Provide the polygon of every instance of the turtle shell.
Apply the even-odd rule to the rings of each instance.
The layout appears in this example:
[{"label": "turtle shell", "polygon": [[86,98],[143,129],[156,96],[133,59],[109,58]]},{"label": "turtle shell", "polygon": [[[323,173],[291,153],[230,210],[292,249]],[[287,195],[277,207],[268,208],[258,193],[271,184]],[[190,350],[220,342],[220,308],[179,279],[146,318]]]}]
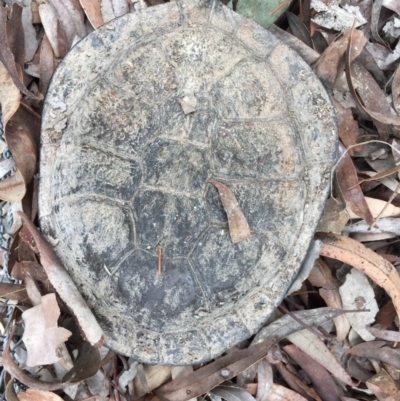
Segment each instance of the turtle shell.
[{"label": "turtle shell", "polygon": [[[54,75],[46,98],[43,121],[39,206],[41,228],[100,322],[110,348],[146,363],[175,365],[199,363],[215,357],[256,332],[281,301],[299,270],[318,222],[328,190],[330,172],[336,155],[337,129],[333,112],[327,92],[307,64],[293,51],[256,23],[233,12],[218,1],[180,0],[122,16],[99,28],[77,44],[60,64]],[[226,185],[234,195],[251,229],[251,236],[238,243],[232,243],[225,211],[216,188],[208,180],[216,180]]]}]

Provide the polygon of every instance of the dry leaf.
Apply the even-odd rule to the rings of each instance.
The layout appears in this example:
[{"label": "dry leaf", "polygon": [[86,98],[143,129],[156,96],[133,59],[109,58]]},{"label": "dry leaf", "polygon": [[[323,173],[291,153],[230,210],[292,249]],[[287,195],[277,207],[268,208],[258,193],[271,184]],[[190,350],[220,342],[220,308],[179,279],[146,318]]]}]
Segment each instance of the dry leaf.
[{"label": "dry leaf", "polygon": [[368,330],[376,337],[387,341],[396,342],[400,342],[400,333],[397,331],[387,330],[383,330],[376,327],[369,327]]},{"label": "dry leaf", "polygon": [[304,370],[312,382],[317,393],[325,401],[338,401],[340,396],[343,395],[343,391],[336,383],[326,369],[294,345],[288,345],[283,347],[284,351]]},{"label": "dry leaf", "polygon": [[343,234],[354,234],[358,233],[379,234],[391,234],[391,237],[400,236],[400,218],[393,218],[387,217],[385,218],[381,218],[378,222],[376,227],[371,227],[364,221],[360,221],[348,226],[343,229]]},{"label": "dry leaf", "polygon": [[37,36],[37,33],[33,25],[34,21],[33,19],[32,0],[25,0],[23,9],[22,14],[22,25],[24,34],[25,56],[25,62],[31,61],[34,57],[39,45],[40,40]]},{"label": "dry leaf", "polygon": [[[316,309],[311,309],[302,311],[292,312],[291,315],[285,315],[266,326],[259,331],[254,338],[251,344],[257,344],[273,336],[277,336],[279,338],[285,338],[290,334],[300,330],[304,329],[304,325],[309,326],[320,326],[345,313],[341,309],[327,308],[318,308]],[[254,378],[257,372],[257,366],[255,364],[246,370],[246,376],[249,377]],[[293,320],[293,316],[298,319],[297,320]]]},{"label": "dry leaf", "polygon": [[46,391],[36,390],[32,388],[27,388],[26,392],[20,393],[18,393],[18,400],[21,401],[63,401],[63,399],[54,393],[52,392]]},{"label": "dry leaf", "polygon": [[[71,385],[70,383],[48,382],[42,381],[37,379],[33,377],[29,374],[21,369],[16,363],[10,353],[11,339],[6,344],[2,356],[3,364],[5,369],[11,376],[15,378],[19,381],[27,386],[40,390],[48,391],[52,391],[62,389]],[[15,325],[11,332],[10,337],[12,338],[15,332],[16,327]]]},{"label": "dry leaf", "polygon": [[135,399],[142,397],[149,392],[159,387],[171,379],[171,367],[167,366],[155,365],[156,366],[149,365],[145,365],[143,368],[147,385],[147,390],[143,385],[138,375],[134,378],[134,389]]},{"label": "dry leaf", "polygon": [[349,274],[346,275],[346,281],[339,289],[344,309],[351,310],[360,310],[364,309],[367,311],[360,313],[347,313],[346,316],[352,327],[360,336],[365,341],[369,341],[374,340],[374,336],[370,332],[367,327],[368,326],[375,321],[375,317],[379,309],[378,305],[375,298],[375,293],[366,276],[361,272],[356,269],[352,269]]},{"label": "dry leaf", "polygon": [[398,315],[400,318],[400,276],[396,269],[387,261],[377,254],[360,243],[350,238],[334,234],[317,233],[316,237],[324,242],[320,252],[322,257],[323,256],[339,260],[356,268],[365,274],[373,281],[384,289],[392,299]]},{"label": "dry leaf", "polygon": [[56,57],[61,57],[63,51],[59,47],[59,41],[58,37],[59,31],[59,24],[56,12],[52,5],[49,3],[41,3],[39,6],[39,12],[41,19],[42,24],[44,28],[46,35],[51,45],[53,50]]},{"label": "dry leaf", "polygon": [[27,96],[31,98],[36,98],[24,85],[22,81],[20,72],[17,69],[16,63],[12,52],[8,44],[7,40],[7,36],[5,22],[7,19],[5,8],[0,4],[0,61],[3,65],[5,67],[17,88]]},{"label": "dry leaf", "polygon": [[336,174],[339,187],[349,209],[353,212],[352,214],[367,221],[371,226],[374,224],[374,219],[363,194],[361,188],[358,184],[358,176],[352,160],[348,153],[346,151],[341,143],[339,146],[339,154],[341,158],[336,170]]},{"label": "dry leaf", "polygon": [[[343,71],[344,65],[344,58],[350,36],[350,32],[348,31],[337,40],[331,43],[313,66],[314,71],[327,86],[332,87],[334,85],[339,73]],[[355,31],[353,39],[354,41],[354,48],[356,49],[352,55],[352,60],[356,58],[361,52],[368,40],[361,31]]]},{"label": "dry leaf", "polygon": [[[343,309],[342,300],[339,293],[340,282],[333,277],[330,268],[320,259],[315,261],[314,267],[309,276],[308,279],[313,286],[320,287],[319,292],[321,297],[329,307]],[[336,335],[339,342],[345,339],[350,329],[350,324],[345,315],[341,315],[333,319],[336,327]]]},{"label": "dry leaf", "polygon": [[350,34],[345,61],[345,67],[347,82],[350,90],[357,103],[357,106],[365,113],[375,120],[384,124],[391,124],[396,126],[400,125],[400,116],[390,115],[385,115],[367,108],[364,104],[355,87],[353,82],[351,64],[352,55],[355,46],[353,42],[354,25],[350,32]]},{"label": "dry leaf", "polygon": [[[391,217],[396,217],[400,216],[400,207],[397,207],[391,204],[387,205],[387,202],[382,200],[368,197],[364,197],[364,198],[373,217],[374,218],[380,216],[380,218]],[[352,209],[348,207],[347,210],[351,219],[358,219],[360,218]],[[374,224],[368,221],[369,227]],[[379,228],[379,221],[377,224]],[[384,213],[381,212],[384,210]]]},{"label": "dry leaf", "polygon": [[[285,315],[277,320],[276,320],[260,330],[252,341],[252,345],[257,343],[273,336],[278,336],[279,338],[283,338],[294,332],[304,329],[304,325],[318,327],[330,321],[334,318],[343,314],[342,310],[327,307],[325,308],[319,308],[301,311],[291,312],[291,315]],[[293,319],[292,315],[293,315],[304,324]]]},{"label": "dry leaf", "polygon": [[394,307],[393,302],[392,300],[388,300],[380,309],[376,317],[376,324],[383,329],[389,328],[392,324],[396,316],[396,311]]},{"label": "dry leaf", "polygon": [[8,21],[6,26],[7,34],[7,39],[8,45],[10,49],[14,56],[15,63],[20,67],[22,72],[25,61],[25,56],[24,35],[21,18],[22,16],[23,7],[21,5],[14,3],[11,9],[11,14]]},{"label": "dry leaf", "polygon": [[[339,135],[341,141],[347,149],[351,145],[356,145],[360,134],[358,124],[354,119],[351,109],[345,109],[339,102],[334,99],[331,99],[335,109],[336,115],[338,121]],[[349,155],[351,156],[361,148],[361,147],[353,147],[348,150]]]},{"label": "dry leaf", "polygon": [[95,375],[98,370],[100,366],[101,361],[99,349],[90,345],[87,341],[82,341],[79,345],[78,351],[78,355],[75,361],[74,365],[65,375],[61,381],[64,382],[77,383]]},{"label": "dry leaf", "polygon": [[[338,289],[332,290],[326,290],[323,288],[319,289],[319,293],[321,297],[329,307],[341,309],[343,308],[342,301]],[[345,314],[337,317],[333,319],[336,329],[336,339],[340,342],[344,340],[347,336],[351,328],[350,324]]]},{"label": "dry leaf", "polygon": [[[352,82],[354,84],[354,88],[365,107],[369,110],[385,115],[395,114],[394,110],[391,107],[385,94],[368,70],[357,59],[351,64]],[[387,123],[381,122],[378,120],[374,120],[375,125],[381,137],[385,139],[391,132],[390,128]],[[351,97],[356,103],[353,107],[357,107],[357,103],[353,93]],[[347,73],[345,73],[346,82],[348,81],[347,77]]]},{"label": "dry leaf", "polygon": [[[171,369],[171,374],[172,380],[174,380],[180,377],[184,377],[184,376],[189,374],[193,372],[193,366],[189,366],[191,365],[187,366],[172,366]],[[195,398],[193,398],[189,400],[187,401],[196,401],[199,399]]]},{"label": "dry leaf", "polygon": [[3,130],[10,118],[12,117],[19,107],[21,97],[19,89],[17,88],[3,63],[0,60],[0,100],[2,116],[3,124]]},{"label": "dry leaf", "polygon": [[306,401],[307,399],[295,392],[283,386],[277,384],[273,384],[271,393],[267,399],[269,401]]},{"label": "dry leaf", "polygon": [[372,177],[368,178],[361,179],[358,183],[358,185],[361,185],[361,183],[367,182],[380,180],[381,178],[385,178],[390,176],[399,171],[400,169],[400,165],[397,165],[385,171],[374,174]]},{"label": "dry leaf", "polygon": [[22,315],[25,325],[25,330],[22,338],[27,350],[28,356],[26,363],[28,367],[51,364],[56,362],[60,359],[56,352],[57,347],[68,339],[72,333],[64,328],[58,327],[57,321],[60,314],[60,310],[57,303],[55,293],[43,296],[40,304],[25,311]]},{"label": "dry leaf", "polygon": [[217,181],[213,180],[207,181],[212,184],[216,187],[218,191],[220,196],[221,202],[227,215],[229,227],[231,238],[233,243],[237,243],[240,242],[246,238],[251,234],[250,228],[244,215],[234,195],[227,186]]},{"label": "dry leaf", "polygon": [[317,287],[321,287],[327,290],[334,290],[340,288],[340,283],[337,279],[333,277],[330,269],[323,260],[319,258],[314,262],[314,266],[309,275],[308,279],[313,286]]},{"label": "dry leaf", "polygon": [[316,231],[327,232],[332,232],[340,234],[347,223],[349,219],[349,215],[344,204],[333,199],[329,198],[325,204],[323,212]]},{"label": "dry leaf", "polygon": [[265,356],[270,348],[278,339],[278,337],[273,337],[262,342],[219,358],[213,362],[181,378],[176,379],[160,387],[156,392],[161,398],[171,401],[185,401],[199,396],[208,392],[223,382],[236,376],[241,372],[254,364]]},{"label": "dry leaf", "polygon": [[13,267],[11,274],[15,279],[19,280],[24,281],[26,273],[29,273],[33,279],[41,282],[45,284],[48,282],[47,276],[42,266],[36,262],[27,261],[25,262],[16,262]]},{"label": "dry leaf", "polygon": [[313,45],[310,35],[310,33],[305,24],[301,19],[301,18],[289,11],[287,11],[286,14],[287,19],[292,32],[294,36],[301,40],[304,43],[312,49]]},{"label": "dry leaf", "polygon": [[295,391],[304,397],[308,398],[309,397],[317,401],[323,401],[318,395],[313,388],[308,387],[306,383],[302,379],[292,372],[281,362],[277,363],[279,364],[275,364],[275,366],[288,385]]},{"label": "dry leaf", "polygon": [[343,401],[358,401],[357,399],[349,397],[341,397],[340,400]]},{"label": "dry leaf", "polygon": [[399,65],[396,70],[393,76],[392,85],[392,97],[393,105],[398,114],[400,114],[400,65]]},{"label": "dry leaf", "polygon": [[40,76],[39,85],[39,89],[42,94],[46,93],[51,78],[56,66],[56,61],[54,53],[51,45],[46,34],[44,34],[40,50],[40,59],[39,70]]},{"label": "dry leaf", "polygon": [[247,391],[243,388],[232,384],[224,384],[216,387],[212,389],[211,393],[220,397],[227,401],[255,401],[255,398]]},{"label": "dry leaf", "polygon": [[397,1],[399,0],[383,0],[383,6],[395,12],[400,15],[400,3]]},{"label": "dry leaf", "polygon": [[25,281],[26,291],[31,302],[33,306],[40,305],[42,297],[39,289],[36,283],[28,273],[25,277]]},{"label": "dry leaf", "polygon": [[64,31],[67,39],[68,49],[70,48],[73,42],[77,38],[81,39],[86,36],[86,30],[83,19],[79,11],[75,7],[71,0],[49,0],[49,2],[53,7],[56,13],[58,19],[62,25]]},{"label": "dry leaf", "polygon": [[315,334],[308,330],[302,330],[287,336],[287,339],[312,358],[341,381],[346,384],[351,386],[355,384],[339,362],[330,351],[321,339]]},{"label": "dry leaf", "polygon": [[380,372],[375,375],[370,379],[366,383],[367,387],[377,396],[379,400],[390,401],[400,401],[400,392],[398,387],[394,381],[388,373],[383,369],[381,369]]},{"label": "dry leaf", "polygon": [[267,401],[272,391],[273,383],[273,373],[272,369],[271,364],[264,359],[262,359],[258,365],[257,372],[257,376],[258,384],[256,398],[257,401]]},{"label": "dry leaf", "polygon": [[12,300],[23,301],[28,301],[29,299],[24,284],[16,284],[0,282],[0,298],[4,298]]},{"label": "dry leaf", "polygon": [[104,24],[104,22],[101,11],[101,0],[79,0],[82,7],[83,8],[86,15],[91,24],[95,29]]},{"label": "dry leaf", "polygon": [[15,192],[13,190],[8,193],[3,193],[1,199],[8,200],[3,197],[12,198],[10,201],[14,202],[22,199],[26,191],[26,185],[30,183],[36,170],[37,154],[35,139],[39,137],[40,125],[39,119],[35,118],[35,115],[27,110],[26,106],[19,108],[9,120],[5,129],[5,136],[7,144],[13,156],[17,169],[14,175],[3,180],[5,184],[8,179],[17,176],[18,181],[23,181],[23,188],[19,188],[20,192],[20,197],[14,196]]},{"label": "dry leaf", "polygon": [[378,31],[379,31],[379,25],[378,27],[380,14],[383,2],[383,0],[376,0],[372,3],[371,20],[371,24],[370,28],[371,36],[374,40],[376,42],[381,44],[385,46],[388,46],[386,42],[381,38]]},{"label": "dry leaf", "polygon": [[53,251],[27,216],[21,213],[21,217],[24,225],[30,232],[34,239],[39,251],[42,265],[45,270],[50,281],[60,297],[70,309],[76,319],[83,336],[92,345],[99,347],[103,344],[105,338],[101,328],[96,319],[90,310],[70,277]]},{"label": "dry leaf", "polygon": [[356,345],[345,353],[365,358],[370,358],[387,363],[397,369],[400,369],[400,350],[387,346],[386,341],[371,341],[367,342],[364,342]]}]

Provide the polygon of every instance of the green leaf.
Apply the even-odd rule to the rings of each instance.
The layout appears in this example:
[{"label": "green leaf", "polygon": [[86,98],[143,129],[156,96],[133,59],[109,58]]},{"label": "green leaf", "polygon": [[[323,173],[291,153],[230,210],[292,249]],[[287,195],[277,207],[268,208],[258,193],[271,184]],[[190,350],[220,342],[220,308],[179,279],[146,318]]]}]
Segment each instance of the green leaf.
[{"label": "green leaf", "polygon": [[[286,11],[292,0],[238,0],[236,7],[236,12],[241,14],[256,21],[263,27],[268,28]],[[232,8],[232,3],[230,2],[228,6]]]}]

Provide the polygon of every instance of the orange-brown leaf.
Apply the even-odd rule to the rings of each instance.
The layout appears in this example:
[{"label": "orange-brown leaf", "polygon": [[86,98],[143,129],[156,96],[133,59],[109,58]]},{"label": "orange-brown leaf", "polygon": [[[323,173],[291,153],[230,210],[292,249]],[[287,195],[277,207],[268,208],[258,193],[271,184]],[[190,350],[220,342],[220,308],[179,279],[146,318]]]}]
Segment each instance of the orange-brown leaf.
[{"label": "orange-brown leaf", "polygon": [[343,155],[337,167],[336,174],[338,181],[339,187],[345,200],[355,214],[359,217],[364,219],[371,227],[374,223],[374,220],[358,181],[357,173],[352,160],[348,153],[345,153],[345,149],[341,143],[339,149],[341,155]]},{"label": "orange-brown leaf", "polygon": [[32,389],[34,388],[30,388],[28,389],[22,393],[18,393],[18,397],[19,401],[62,401],[63,399],[54,393],[53,392],[38,390]]},{"label": "orange-brown leaf", "polygon": [[231,237],[233,243],[237,243],[243,240],[248,237],[252,233],[246,219],[234,195],[227,186],[215,180],[209,180],[210,183],[214,185],[217,189],[219,193],[222,204],[227,215],[230,233]]},{"label": "orange-brown leaf", "polygon": [[[357,123],[354,119],[351,109],[345,109],[339,102],[332,98],[332,102],[334,106],[338,122],[339,134],[340,139],[346,148],[349,148],[349,146],[356,145],[359,134],[359,128]],[[348,150],[349,155],[352,156],[354,152],[360,151],[361,145],[360,147],[356,146]]]},{"label": "orange-brown leaf", "polygon": [[104,24],[104,21],[101,12],[101,1],[99,0],[79,0],[83,8],[88,19],[92,25],[95,29]]},{"label": "orange-brown leaf", "polygon": [[5,283],[1,282],[0,285],[0,297],[12,300],[22,301],[26,301],[29,300],[24,284],[19,284]]}]

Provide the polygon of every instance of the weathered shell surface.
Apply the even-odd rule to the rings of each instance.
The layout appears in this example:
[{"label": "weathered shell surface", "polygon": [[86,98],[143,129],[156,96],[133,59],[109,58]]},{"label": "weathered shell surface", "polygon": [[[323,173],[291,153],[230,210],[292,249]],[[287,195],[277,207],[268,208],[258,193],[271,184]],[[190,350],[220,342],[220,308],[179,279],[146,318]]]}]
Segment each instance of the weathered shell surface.
[{"label": "weathered shell surface", "polygon": [[[333,111],[326,91],[305,62],[267,31],[215,1],[184,0],[173,2],[121,17],[98,29],[76,45],[57,69],[47,96],[44,114],[40,193],[40,221],[43,231],[90,305],[107,335],[107,345],[120,352],[152,364],[188,364],[209,360],[256,332],[279,303],[298,272],[319,218],[328,191],[330,170],[335,158],[337,135]],[[226,215],[210,178],[222,182],[234,193],[253,233],[244,241],[233,245],[229,235]],[[162,246],[162,274],[157,276],[158,244]]]}]

